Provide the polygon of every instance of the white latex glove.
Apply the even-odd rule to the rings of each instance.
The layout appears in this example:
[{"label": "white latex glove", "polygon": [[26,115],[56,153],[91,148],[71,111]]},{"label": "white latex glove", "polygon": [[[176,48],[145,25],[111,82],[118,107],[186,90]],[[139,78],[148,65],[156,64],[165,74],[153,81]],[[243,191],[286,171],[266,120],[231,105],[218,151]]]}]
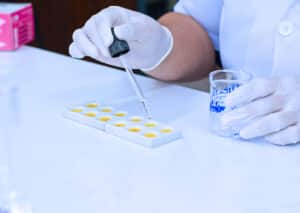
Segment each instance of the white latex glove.
[{"label": "white latex glove", "polygon": [[[294,144],[300,142],[300,79],[296,77],[294,78],[290,78],[280,78],[260,79],[256,79],[246,85],[239,88],[228,96],[225,100],[226,106],[231,107],[241,105],[241,107],[229,112],[225,113],[221,119],[222,125],[233,126],[246,119],[250,121],[247,125],[242,128],[240,132],[240,136],[245,139],[250,139],[258,137],[263,137],[272,144],[283,145]],[[240,104],[249,103],[245,105]]]},{"label": "white latex glove", "polygon": [[170,31],[151,18],[141,13],[115,6],[112,6],[105,9],[93,16],[85,23],[84,27],[76,30],[73,34],[73,42],[69,48],[69,52],[72,57],[81,58],[88,56],[107,64],[109,64],[122,67],[119,61],[120,60],[111,58],[109,52],[108,47],[113,43],[113,37],[110,29],[114,26],[116,35],[120,39],[126,40],[129,44],[131,51],[126,56],[127,62],[135,69],[141,69],[145,71],[153,70],[155,68],[169,55],[173,47],[173,37]]}]

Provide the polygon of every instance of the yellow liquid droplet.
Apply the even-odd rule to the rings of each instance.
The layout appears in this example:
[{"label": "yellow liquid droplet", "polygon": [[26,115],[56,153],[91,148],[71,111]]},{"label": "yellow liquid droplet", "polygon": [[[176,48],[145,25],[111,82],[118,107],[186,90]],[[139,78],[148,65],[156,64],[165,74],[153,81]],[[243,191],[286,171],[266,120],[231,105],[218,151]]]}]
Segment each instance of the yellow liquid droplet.
[{"label": "yellow liquid droplet", "polygon": [[169,134],[167,133],[172,133],[174,131],[171,129],[169,129],[165,128],[167,129],[163,129],[162,128],[161,133]]},{"label": "yellow liquid droplet", "polygon": [[119,117],[123,117],[126,116],[126,113],[116,113],[115,116]]},{"label": "yellow liquid droplet", "polygon": [[137,117],[136,117],[129,119],[133,122],[136,122],[137,123],[142,121],[142,119]]},{"label": "yellow liquid droplet", "polygon": [[96,103],[89,103],[91,104],[87,104],[86,107],[91,108],[97,108],[99,105]]},{"label": "yellow liquid droplet", "polygon": [[157,124],[155,123],[145,123],[147,124],[143,124],[147,127],[152,128],[157,126]]},{"label": "yellow liquid droplet", "polygon": [[125,127],[127,125],[124,123],[116,123],[115,126],[118,127]]},{"label": "yellow liquid droplet", "polygon": [[84,112],[83,111],[83,109],[72,109],[71,112],[78,113]]},{"label": "yellow liquid droplet", "polygon": [[108,108],[105,108],[100,111],[105,112],[107,113],[112,112],[112,109]]},{"label": "yellow liquid droplet", "polygon": [[89,112],[85,114],[85,116],[90,117],[96,117],[97,115],[97,114],[93,112]]},{"label": "yellow liquid droplet", "polygon": [[148,138],[156,138],[157,136],[157,134],[153,133],[145,133],[144,136]]},{"label": "yellow liquid droplet", "polygon": [[133,132],[137,133],[141,131],[141,129],[137,127],[134,127],[127,129],[131,132]]},{"label": "yellow liquid droplet", "polygon": [[99,120],[103,122],[107,122],[111,120],[113,118],[109,117],[105,117],[107,116],[103,117],[100,117]]}]

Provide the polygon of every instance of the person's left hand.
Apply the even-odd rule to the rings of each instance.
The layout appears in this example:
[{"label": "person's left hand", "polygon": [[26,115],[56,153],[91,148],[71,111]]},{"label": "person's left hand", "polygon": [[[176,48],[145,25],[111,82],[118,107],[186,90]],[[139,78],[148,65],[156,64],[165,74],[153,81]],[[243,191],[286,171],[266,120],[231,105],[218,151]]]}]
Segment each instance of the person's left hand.
[{"label": "person's left hand", "polygon": [[[250,121],[248,124],[241,129],[240,134],[241,138],[247,139],[251,139],[259,137],[264,137],[268,142],[279,145],[283,145],[294,144],[300,142],[300,79],[296,77],[290,77],[287,78],[256,79],[249,83],[237,89],[228,96],[225,101],[226,107],[242,106],[226,113],[225,113],[221,119],[222,125],[227,126],[233,126],[246,119]],[[246,102],[248,104],[241,105]]]}]

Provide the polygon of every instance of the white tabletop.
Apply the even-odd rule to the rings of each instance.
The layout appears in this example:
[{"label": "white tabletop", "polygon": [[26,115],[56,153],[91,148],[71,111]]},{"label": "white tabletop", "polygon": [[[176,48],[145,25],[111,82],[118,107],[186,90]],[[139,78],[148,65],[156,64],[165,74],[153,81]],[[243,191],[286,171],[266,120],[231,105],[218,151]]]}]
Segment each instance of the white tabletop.
[{"label": "white tabletop", "polygon": [[161,88],[155,97],[157,110],[167,115],[164,119],[183,131],[184,139],[156,149],[148,149],[126,142],[97,130],[76,124],[63,118],[62,114],[67,106],[90,100],[98,99],[111,101],[134,95],[127,81],[125,73],[98,65],[29,47],[24,47],[16,52],[9,52],[0,53],[0,66],[18,71],[14,78],[20,85],[20,97],[18,118],[19,122],[14,139],[13,154],[13,168],[16,186],[23,192],[31,202],[35,213],[96,213],[100,212],[111,213],[155,213],[201,213],[227,212],[234,213],[263,213],[300,212],[300,146],[280,147],[260,142],[245,142],[222,138],[213,135],[209,132],[208,119],[208,94],[139,77],[145,91],[156,91]]}]

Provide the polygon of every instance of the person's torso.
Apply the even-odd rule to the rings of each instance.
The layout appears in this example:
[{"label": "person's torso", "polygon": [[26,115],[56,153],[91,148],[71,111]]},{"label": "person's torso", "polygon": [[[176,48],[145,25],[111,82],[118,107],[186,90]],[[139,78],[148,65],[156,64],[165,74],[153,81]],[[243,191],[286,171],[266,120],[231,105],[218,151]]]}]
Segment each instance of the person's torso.
[{"label": "person's torso", "polygon": [[258,77],[263,77],[273,75],[281,75],[300,74],[300,0],[251,0],[247,1],[233,0],[224,0],[221,24],[220,29],[220,51],[224,68],[229,68],[242,69],[253,73]]}]

